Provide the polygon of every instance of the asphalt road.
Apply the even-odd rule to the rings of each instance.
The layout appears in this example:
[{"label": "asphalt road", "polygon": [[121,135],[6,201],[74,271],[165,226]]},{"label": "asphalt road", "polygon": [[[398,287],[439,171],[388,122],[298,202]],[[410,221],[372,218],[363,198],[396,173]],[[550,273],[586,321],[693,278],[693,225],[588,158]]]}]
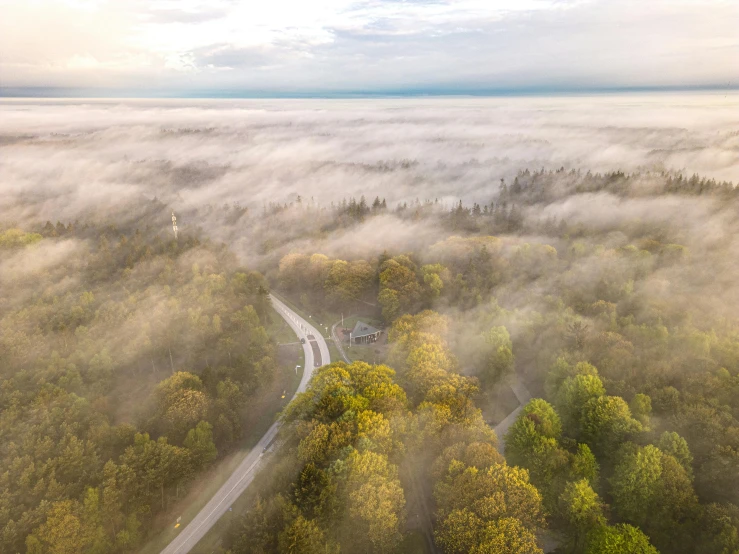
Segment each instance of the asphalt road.
[{"label": "asphalt road", "polygon": [[[183,528],[178,535],[160,554],[185,554],[191,551],[200,540],[229,508],[255,478],[264,452],[276,436],[281,425],[279,421],[274,423],[248,454],[226,482],[199,513]],[[286,321],[300,339],[305,338],[306,342],[302,345],[305,356],[303,375],[295,395],[305,391],[312,375],[314,368],[330,363],[329,349],[321,333],[307,321],[302,318],[274,296],[270,295],[273,307]],[[316,349],[313,345],[317,346],[317,355],[313,356]],[[308,335],[312,335],[311,340],[307,339]]]}]

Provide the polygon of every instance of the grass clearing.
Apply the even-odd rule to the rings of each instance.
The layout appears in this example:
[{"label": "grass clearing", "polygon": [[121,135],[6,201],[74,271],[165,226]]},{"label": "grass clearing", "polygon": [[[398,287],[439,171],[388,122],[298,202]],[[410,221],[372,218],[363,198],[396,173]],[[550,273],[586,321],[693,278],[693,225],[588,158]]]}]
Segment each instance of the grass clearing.
[{"label": "grass clearing", "polygon": [[363,361],[372,364],[380,364],[384,363],[387,357],[387,352],[388,348],[386,344],[383,344],[379,343],[367,344],[354,344],[348,347],[348,345],[344,347],[346,353],[352,361]]},{"label": "grass clearing", "polygon": [[331,362],[345,361],[341,355],[333,340],[327,340],[327,344],[328,346],[331,359]]},{"label": "grass clearing", "polygon": [[265,327],[268,334],[276,343],[280,344],[296,342],[297,338],[294,332],[285,320],[275,312],[269,315],[273,320]]}]

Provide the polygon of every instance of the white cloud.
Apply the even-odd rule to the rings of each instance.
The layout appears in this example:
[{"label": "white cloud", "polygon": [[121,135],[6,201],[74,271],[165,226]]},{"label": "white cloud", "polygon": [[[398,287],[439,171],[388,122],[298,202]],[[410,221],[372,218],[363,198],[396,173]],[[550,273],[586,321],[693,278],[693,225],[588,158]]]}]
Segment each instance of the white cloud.
[{"label": "white cloud", "polygon": [[739,47],[739,6],[734,0],[447,0],[271,0],[267,2],[220,0],[96,0],[0,0],[0,68],[4,86],[100,86],[181,90],[230,88],[249,91],[383,90],[407,87],[465,89],[476,87],[694,85],[730,83],[735,78]]}]

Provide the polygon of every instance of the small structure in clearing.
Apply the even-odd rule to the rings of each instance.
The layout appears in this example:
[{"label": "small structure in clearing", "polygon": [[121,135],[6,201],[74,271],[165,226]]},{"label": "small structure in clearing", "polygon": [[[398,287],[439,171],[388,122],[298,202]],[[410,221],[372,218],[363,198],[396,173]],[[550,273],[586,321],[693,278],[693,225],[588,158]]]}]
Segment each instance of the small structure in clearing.
[{"label": "small structure in clearing", "polygon": [[350,343],[359,344],[367,344],[376,342],[381,335],[382,331],[375,328],[368,324],[358,320],[350,334]]}]

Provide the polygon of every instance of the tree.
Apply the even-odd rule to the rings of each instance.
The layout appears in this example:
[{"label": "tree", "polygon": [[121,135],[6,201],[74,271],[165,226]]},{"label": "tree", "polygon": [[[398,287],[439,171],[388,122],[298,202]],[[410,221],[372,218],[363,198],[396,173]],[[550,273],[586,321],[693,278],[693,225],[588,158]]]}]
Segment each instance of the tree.
[{"label": "tree", "polygon": [[429,264],[421,267],[421,271],[428,296],[431,301],[436,300],[441,294],[445,284],[441,276],[449,271],[441,264]]},{"label": "tree", "polygon": [[159,495],[161,507],[165,507],[165,490],[173,485],[177,486],[188,478],[191,474],[191,463],[190,454],[186,449],[169,444],[166,437],[161,437],[155,441],[150,439],[149,435],[137,433],[133,445],[127,448],[121,458],[123,478],[122,486],[131,496],[133,501],[142,506],[150,506]]},{"label": "tree", "polygon": [[597,375],[589,374],[580,374],[567,378],[562,382],[556,394],[555,405],[562,416],[564,428],[571,436],[580,437],[580,427],[582,414],[585,406],[588,401],[605,395],[605,388],[601,380]]},{"label": "tree", "polygon": [[692,479],[693,473],[692,462],[693,464],[693,458],[686,440],[677,433],[673,432],[665,431],[661,436],[657,445],[661,451],[674,457],[685,470],[688,476]]},{"label": "tree", "polygon": [[587,325],[578,320],[568,326],[568,333],[573,348],[577,350],[582,350],[585,344],[585,340],[587,335],[588,327]]},{"label": "tree", "polygon": [[334,305],[339,306],[353,303],[362,298],[370,290],[374,273],[370,265],[365,261],[348,262],[341,260],[334,260],[331,264],[324,283],[324,289],[328,301]]},{"label": "tree", "polygon": [[200,421],[195,428],[189,430],[183,445],[190,451],[194,467],[200,469],[214,461],[217,456],[217,450],[213,440],[212,426],[207,421]]},{"label": "tree", "polygon": [[102,497],[101,506],[102,518],[111,535],[115,536],[122,527],[125,521],[125,517],[122,511],[122,494],[118,485],[118,469],[113,461],[109,460],[105,465],[103,469]]},{"label": "tree", "polygon": [[586,538],[595,527],[605,525],[606,521],[603,512],[602,502],[587,480],[582,480],[568,483],[559,498],[560,513],[568,526],[573,548],[577,552],[581,551],[585,543]]},{"label": "tree", "polygon": [[699,523],[700,539],[697,543],[701,546],[702,552],[709,554],[736,554],[739,550],[739,508],[731,504],[709,504],[703,507]]},{"label": "tree", "polygon": [[514,366],[514,356],[512,350],[513,346],[507,329],[503,326],[497,326],[491,328],[484,336],[489,352],[484,375],[487,382],[492,383],[496,382],[503,376],[511,372]]},{"label": "tree", "polygon": [[34,244],[42,240],[43,238],[41,234],[33,233],[28,233],[16,228],[12,228],[0,233],[0,249],[23,248]]},{"label": "tree", "polygon": [[383,316],[386,321],[393,321],[397,316],[410,311],[418,303],[422,291],[416,275],[416,265],[406,256],[397,256],[383,263],[379,277],[380,283],[380,293],[378,299],[383,309]]},{"label": "tree", "polygon": [[448,516],[442,520],[440,526],[435,533],[436,541],[442,548],[446,554],[466,554],[472,551],[479,542],[479,536],[484,524],[483,520],[469,509],[465,508],[460,510],[454,510],[448,514]]},{"label": "tree", "polygon": [[444,478],[436,484],[434,494],[436,498],[440,519],[444,519],[455,510],[469,509],[485,522],[504,517],[518,518],[529,530],[537,530],[544,522],[541,505],[541,494],[529,481],[528,472],[524,469],[501,464],[494,464],[482,471],[474,467],[467,467],[461,462],[455,460],[451,462]]},{"label": "tree", "polygon": [[698,500],[693,489],[691,481],[684,469],[672,456],[662,453],[662,473],[659,485],[654,499],[652,513],[644,528],[655,545],[664,551],[677,553],[694,551],[694,540],[697,535],[698,505]]},{"label": "tree", "polygon": [[52,504],[45,521],[40,527],[35,535],[30,535],[26,542],[29,550],[41,547],[40,552],[47,552],[51,554],[75,554],[89,546],[82,533],[82,524],[79,517],[79,504],[70,500],[64,500]]},{"label": "tree", "polygon": [[611,482],[614,501],[614,508],[620,517],[641,526],[650,517],[662,473],[662,453],[655,447],[651,445],[624,454],[615,469]]},{"label": "tree", "polygon": [[615,469],[611,482],[614,501],[614,509],[620,518],[640,526],[646,531],[657,546],[672,552],[690,551],[690,547],[693,533],[691,529],[697,515],[697,501],[690,479],[684,469],[675,458],[661,451],[653,445],[648,445],[642,448],[627,445]]},{"label": "tree", "polygon": [[92,488],[88,488],[85,495],[82,514],[82,532],[84,536],[83,541],[89,543],[86,554],[105,554],[110,551],[111,544],[103,526],[102,515],[100,503],[100,494],[98,489]]},{"label": "tree", "polygon": [[526,528],[519,519],[505,517],[488,523],[479,534],[478,543],[469,551],[473,554],[542,554],[543,552],[538,546],[536,537],[532,531]]},{"label": "tree", "polygon": [[433,387],[443,384],[447,379],[452,363],[447,351],[441,343],[428,342],[410,350],[406,362],[408,369],[405,377],[409,380],[411,397],[417,400],[424,398]]},{"label": "tree", "polygon": [[548,438],[557,439],[560,437],[562,428],[559,416],[550,403],[542,399],[532,399],[524,407],[519,418],[526,418],[532,421],[535,425],[537,432]]},{"label": "tree", "polygon": [[279,279],[281,286],[287,290],[295,290],[305,277],[310,262],[310,258],[304,254],[290,253],[283,257],[279,263]]},{"label": "tree", "polygon": [[280,533],[279,540],[279,551],[290,554],[325,554],[332,551],[328,548],[323,532],[315,521],[306,519],[300,514],[285,530]]},{"label": "tree", "polygon": [[631,413],[629,407],[621,397],[613,396],[600,396],[587,401],[583,408],[581,423],[582,437],[596,453],[613,453],[620,445],[624,441],[632,435],[642,430],[641,424],[631,417]]},{"label": "tree", "polygon": [[557,440],[561,433],[561,424],[558,416],[550,404],[541,399],[533,399],[526,405],[506,436],[506,458],[511,464],[526,468],[530,473],[532,482],[542,491],[546,508],[552,509],[561,491],[569,459],[568,453],[560,447]]},{"label": "tree", "polygon": [[295,501],[299,508],[308,516],[313,517],[321,514],[321,510],[324,491],[328,489],[329,483],[329,478],[326,472],[318,467],[313,463],[308,463],[301,471],[293,490]]},{"label": "tree", "polygon": [[176,439],[184,436],[187,431],[196,425],[200,421],[205,419],[209,405],[209,399],[204,391],[202,382],[198,376],[187,372],[177,372],[157,386],[155,393],[157,400],[158,415],[161,422],[164,426],[168,436]]},{"label": "tree", "polygon": [[400,294],[396,290],[385,288],[379,292],[378,301],[382,309],[382,314],[385,321],[393,321],[402,311],[402,306],[400,298]]},{"label": "tree", "polygon": [[397,477],[395,466],[389,464],[386,457],[378,453],[353,451],[347,459],[348,473],[346,485],[349,499],[349,514],[359,535],[354,537],[355,542],[360,537],[365,537],[376,552],[388,552],[395,548],[401,539],[400,527],[404,514],[405,500],[403,490]]},{"label": "tree", "polygon": [[577,480],[584,479],[588,481],[591,486],[595,486],[598,478],[599,466],[595,457],[588,445],[583,443],[577,444],[577,450],[572,457],[570,470],[572,478]]},{"label": "tree", "polygon": [[658,550],[650,544],[648,537],[637,528],[627,524],[620,524],[613,526],[598,526],[588,537],[588,542],[585,550],[585,554],[659,554]]},{"label": "tree", "polygon": [[556,398],[559,389],[562,384],[567,378],[579,375],[590,375],[597,376],[598,372],[597,368],[586,362],[580,362],[573,366],[569,363],[567,359],[563,357],[559,357],[552,366],[546,376],[545,387],[548,398]]},{"label": "tree", "polygon": [[513,553],[540,552],[536,546],[535,533],[544,523],[541,507],[541,497],[538,492],[529,482],[526,470],[508,466],[504,463],[493,463],[484,470],[469,466],[458,460],[452,460],[445,474],[435,487],[440,524],[435,534],[437,542],[447,554],[509,552]]},{"label": "tree", "polygon": [[371,450],[383,453],[389,454],[393,444],[392,431],[388,419],[384,416],[371,410],[365,410],[358,413],[356,421],[357,429],[357,446],[359,450]]},{"label": "tree", "polygon": [[650,422],[650,418],[652,410],[651,398],[647,394],[637,393],[630,404],[630,408],[634,418],[641,423],[644,428],[648,428]]}]

